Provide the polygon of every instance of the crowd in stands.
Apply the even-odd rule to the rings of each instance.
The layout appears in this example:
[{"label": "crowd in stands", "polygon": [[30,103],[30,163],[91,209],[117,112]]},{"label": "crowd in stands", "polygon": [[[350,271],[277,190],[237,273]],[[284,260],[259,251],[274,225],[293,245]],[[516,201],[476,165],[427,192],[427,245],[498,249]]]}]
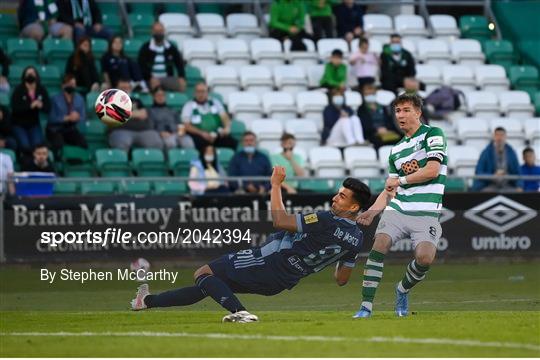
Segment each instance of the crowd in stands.
[{"label": "crowd in stands", "polygon": [[[185,62],[177,46],[166,38],[166,29],[162,23],[156,21],[149,30],[150,38],[141,46],[136,57],[128,57],[124,51],[124,38],[103,24],[101,11],[94,0],[21,0],[18,13],[21,36],[41,42],[47,36],[74,40],[74,51],[67,59],[61,87],[53,97],[43,85],[36,66],[26,66],[18,84],[8,84],[9,59],[0,46],[0,62],[2,69],[0,80],[0,92],[11,92],[9,107],[0,106],[0,146],[17,150],[22,171],[56,171],[48,153],[58,160],[65,145],[89,147],[80,126],[87,121],[85,96],[89,93],[117,87],[129,94],[151,93],[153,104],[145,107],[138,97],[132,95],[133,110],[131,118],[124,126],[108,129],[108,146],[128,152],[133,148],[196,149],[200,156],[191,162],[189,188],[193,194],[234,192],[265,193],[270,189],[267,181],[224,182],[218,179],[224,176],[269,176],[273,165],[285,166],[288,176],[305,177],[309,175],[303,158],[294,151],[296,140],[294,134],[284,133],[281,138],[282,151],[272,154],[257,147],[257,134],[245,131],[239,140],[232,135],[232,120],[225,104],[211,93],[207,83],[198,82],[180,112],[167,105],[167,92],[187,93]],[[363,16],[366,8],[349,0],[276,0],[270,6],[269,36],[282,42],[290,40],[290,51],[307,51],[304,39],[343,38],[351,45],[355,39],[359,46],[348,55],[338,48],[332,51],[319,84],[330,100],[322,112],[323,123],[320,144],[341,148],[359,145],[372,145],[375,149],[397,143],[403,135],[396,123],[391,108],[377,100],[377,90],[382,89],[397,94],[404,91],[420,93],[426,100],[422,121],[444,117],[449,108],[440,104],[449,97],[435,91],[429,95],[424,92],[426,86],[416,78],[415,57],[403,46],[400,34],[391,34],[380,55],[371,50],[370,41],[364,31]],[[524,165],[520,167],[515,151],[506,141],[505,128],[496,128],[492,141],[481,154],[476,170],[477,175],[540,175],[540,167],[536,166],[534,149],[528,147],[523,151]],[[539,181],[475,180],[473,189],[483,191],[501,191],[515,189],[538,191]],[[361,96],[361,105],[355,107],[347,104],[345,93],[350,83],[349,76],[356,78],[356,90]],[[107,39],[109,49],[97,59],[92,50],[92,38]],[[217,150],[226,147],[235,152],[226,169],[218,161]],[[297,193],[298,181],[286,181],[282,187],[289,193]],[[13,172],[4,154],[0,153],[0,171]],[[312,31],[308,33],[305,22],[306,12],[310,16]],[[45,127],[41,124],[43,118],[47,119]]]}]

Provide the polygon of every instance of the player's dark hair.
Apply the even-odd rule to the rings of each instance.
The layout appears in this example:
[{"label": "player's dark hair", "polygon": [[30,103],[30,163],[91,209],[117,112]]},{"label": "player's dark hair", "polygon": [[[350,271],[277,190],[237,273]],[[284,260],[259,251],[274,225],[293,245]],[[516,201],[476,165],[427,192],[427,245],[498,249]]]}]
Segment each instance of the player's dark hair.
[{"label": "player's dark hair", "polygon": [[35,150],[42,148],[47,148],[48,150],[48,145],[44,142],[42,142],[37,144],[33,147],[33,151],[37,151]]},{"label": "player's dark hair", "polygon": [[331,54],[332,57],[337,57],[342,58],[343,56],[343,52],[339,49],[334,49]]},{"label": "player's dark hair", "polygon": [[522,155],[524,156],[525,155],[530,152],[534,153],[534,149],[530,147],[525,147],[527,148],[523,149]]},{"label": "player's dark hair", "polygon": [[500,126],[498,127],[496,127],[494,131],[495,132],[501,131],[505,133],[506,133],[506,131],[504,127]]},{"label": "player's dark hair", "polygon": [[418,94],[414,93],[409,93],[405,92],[397,97],[392,103],[392,108],[395,108],[397,106],[407,102],[411,103],[416,110],[421,110],[423,105],[423,101],[422,99]]},{"label": "player's dark hair", "polygon": [[401,40],[401,35],[398,33],[392,33],[390,36],[390,38],[400,38]]},{"label": "player's dark hair", "polygon": [[250,136],[250,135],[255,137],[256,139],[257,137],[257,136],[254,132],[247,130],[249,131],[245,131],[242,136],[242,138],[245,138],[246,136]]},{"label": "player's dark hair", "polygon": [[354,195],[353,194],[354,199],[358,202],[361,208],[367,207],[369,201],[371,197],[371,192],[369,187],[364,183],[356,178],[348,177],[343,181],[342,185],[343,187],[352,191]]}]

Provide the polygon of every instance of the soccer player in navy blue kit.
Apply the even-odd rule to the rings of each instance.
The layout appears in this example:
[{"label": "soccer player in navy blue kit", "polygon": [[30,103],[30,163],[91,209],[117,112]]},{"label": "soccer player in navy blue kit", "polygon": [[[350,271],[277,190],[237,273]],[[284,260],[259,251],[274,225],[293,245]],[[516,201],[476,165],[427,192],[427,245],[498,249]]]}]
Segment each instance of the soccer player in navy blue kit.
[{"label": "soccer player in navy blue kit", "polygon": [[363,235],[355,220],[362,207],[366,206],[371,196],[369,187],[357,179],[347,178],[338,192],[333,198],[331,211],[321,211],[309,214],[288,214],[282,201],[281,186],[285,178],[285,168],[276,166],[271,177],[271,208],[274,227],[283,231],[271,234],[266,244],[259,248],[252,248],[225,255],[199,268],[194,274],[195,286],[168,291],[157,295],[150,295],[147,283],[141,285],[131,303],[133,311],[156,307],[184,306],[194,304],[209,296],[231,313],[223,318],[223,322],[235,322],[244,323],[258,321],[258,316],[249,313],[234,294],[239,293],[259,294],[269,296],[277,294],[286,289],[292,289],[302,278],[319,271],[331,264],[337,263],[334,275],[337,284],[341,286],[347,283],[362,245]]}]

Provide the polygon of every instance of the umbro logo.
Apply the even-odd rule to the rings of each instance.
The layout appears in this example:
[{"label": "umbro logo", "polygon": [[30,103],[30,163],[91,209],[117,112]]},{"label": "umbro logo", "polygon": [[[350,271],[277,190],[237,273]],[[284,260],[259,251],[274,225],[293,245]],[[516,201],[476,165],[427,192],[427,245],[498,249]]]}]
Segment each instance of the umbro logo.
[{"label": "umbro logo", "polygon": [[441,215],[439,219],[439,223],[441,224],[445,222],[450,220],[455,217],[455,212],[452,211],[444,207],[443,207],[441,211]]},{"label": "umbro logo", "polygon": [[464,217],[474,222],[499,233],[503,233],[537,216],[537,211],[504,196],[500,195],[478,205],[464,213]]}]

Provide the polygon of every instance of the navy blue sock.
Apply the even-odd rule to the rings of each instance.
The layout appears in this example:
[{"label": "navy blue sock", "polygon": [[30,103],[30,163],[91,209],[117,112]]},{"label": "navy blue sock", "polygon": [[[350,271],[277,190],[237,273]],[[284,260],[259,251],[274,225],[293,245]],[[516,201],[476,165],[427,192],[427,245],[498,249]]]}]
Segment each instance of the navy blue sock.
[{"label": "navy blue sock", "polygon": [[189,287],[167,291],[156,295],[149,295],[145,297],[144,301],[147,307],[159,307],[182,306],[190,305],[199,302],[207,296],[198,286],[193,286]]},{"label": "navy blue sock", "polygon": [[196,279],[196,283],[199,288],[205,293],[210,296],[218,303],[223,307],[232,313],[239,311],[245,310],[244,306],[240,302],[227,285],[222,280],[217,277],[209,274],[205,274],[200,276]]}]

